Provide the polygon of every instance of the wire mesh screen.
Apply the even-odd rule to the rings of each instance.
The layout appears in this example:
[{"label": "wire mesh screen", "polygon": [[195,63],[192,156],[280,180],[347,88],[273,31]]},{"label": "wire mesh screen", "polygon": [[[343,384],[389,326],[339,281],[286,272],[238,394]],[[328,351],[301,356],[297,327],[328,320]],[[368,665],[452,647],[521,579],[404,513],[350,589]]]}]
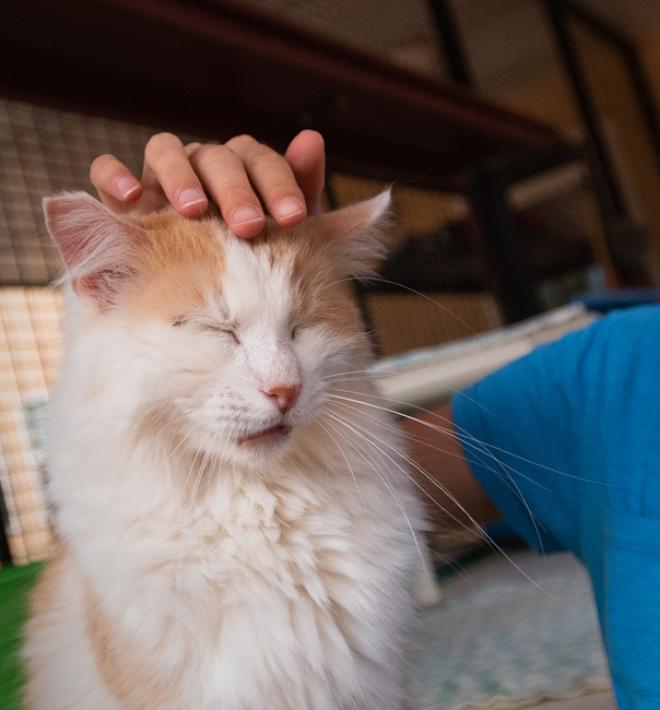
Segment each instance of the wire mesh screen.
[{"label": "wire mesh screen", "polygon": [[[395,205],[396,217],[390,230],[392,234],[391,257],[382,270],[382,276],[373,278],[362,289],[367,318],[373,329],[380,353],[386,355],[445,342],[495,328],[503,324],[494,297],[483,290],[484,279],[478,259],[470,244],[468,230],[470,211],[465,198],[402,185],[395,188]],[[387,184],[350,175],[333,175],[330,184],[335,201],[340,205],[366,198],[386,188]]]},{"label": "wire mesh screen", "polygon": [[56,250],[46,235],[40,203],[44,196],[60,190],[91,189],[88,177],[90,163],[98,154],[110,152],[118,155],[134,169],[139,169],[146,140],[153,133],[153,129],[11,101],[0,101],[0,285],[44,285],[60,276],[62,268]]},{"label": "wire mesh screen", "polygon": [[369,54],[392,63],[432,77],[443,78],[445,71],[438,49],[437,39],[434,33],[434,22],[427,0],[363,0],[359,3],[352,0],[336,0],[330,3],[319,0],[244,0],[242,4],[279,18],[307,31]]}]

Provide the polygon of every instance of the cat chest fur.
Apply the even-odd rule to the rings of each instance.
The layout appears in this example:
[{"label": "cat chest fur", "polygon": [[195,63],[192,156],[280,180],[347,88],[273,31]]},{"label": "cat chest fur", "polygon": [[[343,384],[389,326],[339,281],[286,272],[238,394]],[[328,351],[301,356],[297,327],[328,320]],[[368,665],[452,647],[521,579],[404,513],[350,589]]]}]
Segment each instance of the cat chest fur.
[{"label": "cat chest fur", "polygon": [[[215,494],[204,505],[181,516],[177,524],[169,515],[139,523],[139,536],[132,541],[133,561],[144,545],[144,568],[135,572],[140,587],[124,597],[121,627],[141,630],[138,642],[149,656],[162,658],[157,674],[177,675],[176,692],[187,706],[215,708],[305,708],[375,707],[375,699],[363,698],[366,676],[389,669],[393,678],[401,665],[402,635],[409,620],[410,538],[400,513],[378,487],[363,482],[373,509],[370,513],[351,485],[335,472],[331,486],[326,475],[308,480],[282,478],[270,486],[259,480],[221,481]],[[151,552],[161,534],[167,556],[155,561]],[[395,702],[397,695],[394,682],[385,703]]]}]

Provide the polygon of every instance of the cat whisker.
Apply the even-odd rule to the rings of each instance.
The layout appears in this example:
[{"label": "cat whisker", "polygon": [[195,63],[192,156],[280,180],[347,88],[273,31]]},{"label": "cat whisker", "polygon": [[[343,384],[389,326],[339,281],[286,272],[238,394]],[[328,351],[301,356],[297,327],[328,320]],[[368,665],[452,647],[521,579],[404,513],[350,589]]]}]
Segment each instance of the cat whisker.
[{"label": "cat whisker", "polygon": [[[353,468],[345,453],[333,435],[323,424],[323,422],[319,421],[321,427],[335,444],[345,461],[355,484],[356,490],[360,499],[366,516],[371,519],[370,513],[366,505],[366,503],[361,491],[358,481]],[[336,430],[331,423],[326,421],[326,424],[336,432]]]},{"label": "cat whisker", "polygon": [[[375,437],[411,465],[441,490],[468,519],[483,536],[487,543],[500,554],[521,574],[535,587],[547,594],[547,591],[528,575],[485,531],[482,526],[478,523],[451,493],[416,463],[383,440]],[[422,486],[400,465],[369,439],[369,437],[357,431],[341,417],[328,413],[340,423],[348,427],[369,444],[378,449],[393,463],[399,467],[412,483],[426,495],[428,495]],[[440,509],[460,525],[466,525],[464,523],[434,500]]]},{"label": "cat whisker", "polygon": [[[353,390],[337,388],[333,386],[332,392],[342,392],[370,397],[370,398],[402,405],[429,415],[451,425],[458,435],[469,438],[482,445],[500,452],[541,469],[575,480],[586,483],[590,483],[608,487],[614,484],[578,476],[555,468],[500,447],[482,442],[447,418],[435,411],[405,401],[370,393]],[[397,410],[392,410],[397,415],[418,422],[426,426],[433,427],[427,422],[407,415]],[[451,433],[451,429],[438,429],[447,433]],[[490,410],[483,408],[487,412],[495,416]],[[471,402],[476,402],[470,397]]]},{"label": "cat whisker", "polygon": [[394,281],[380,277],[374,276],[369,276],[368,281],[371,282],[382,283],[394,286],[400,288],[420,297],[434,305],[449,315],[468,330],[472,334],[476,334],[477,332],[472,326],[461,318],[448,307],[424,293],[399,282]]},{"label": "cat whisker", "polygon": [[[495,462],[506,476],[510,478],[510,471],[541,489],[550,493],[550,489],[502,461],[490,451],[486,443],[469,434],[464,435],[452,428],[435,425],[418,418],[396,410],[355,399],[329,394],[329,398],[361,404],[368,407],[379,409],[408,420],[416,422],[430,429],[453,437],[465,447],[472,449],[474,456],[478,452]],[[495,471],[481,460],[479,462],[493,472]]]},{"label": "cat whisker", "polygon": [[[532,518],[532,524],[539,539],[539,544],[542,550],[542,540],[534,519],[525,499],[516,483],[511,478],[507,471],[498,470],[484,461],[478,454],[473,451],[473,455],[484,468],[501,478],[502,482],[517,496]],[[445,455],[449,455],[456,458],[463,459],[461,455],[448,451],[432,445],[422,439],[409,435],[406,437],[424,445]],[[446,434],[455,438],[455,434],[451,429],[436,426],[436,430],[439,430]],[[336,404],[351,408],[356,406],[346,402],[336,402]],[[370,420],[379,421],[375,416],[369,416]],[[437,486],[438,482],[434,479],[428,479]],[[389,427],[398,431],[398,429],[389,424]],[[362,416],[368,416],[366,412],[362,412]],[[465,445],[471,445],[470,442],[465,442]]]},{"label": "cat whisker", "polygon": [[[461,442],[465,446],[473,448],[472,454],[479,464],[498,477],[502,476],[502,471],[495,468],[482,459],[479,454],[483,452],[476,444],[469,442]],[[407,433],[406,438],[421,444],[430,449],[451,457],[463,460],[463,456],[442,448],[438,447],[423,439]],[[437,425],[432,427],[434,431],[438,431],[459,441],[461,440],[452,429],[438,426]],[[516,489],[506,477],[503,481],[510,489],[514,494],[519,495]],[[333,400],[337,403],[350,408],[354,406],[348,402]],[[378,421],[377,417],[371,416],[372,420]],[[492,454],[489,458],[497,460]],[[415,419],[416,422],[424,423],[420,420]],[[401,431],[398,428],[394,427],[397,431]],[[363,416],[368,415],[364,411]],[[539,484],[540,488],[545,488]],[[500,464],[500,467],[504,464]]]},{"label": "cat whisker", "polygon": [[[384,471],[376,469],[358,449],[354,449],[372,468],[382,481],[398,507],[409,529],[416,549],[422,564],[425,565],[425,558],[418,541],[414,529],[406,512],[400,500],[394,491],[391,484],[385,475]],[[359,436],[359,432],[355,431],[351,425],[335,417],[330,413],[326,413],[340,423],[352,430]],[[379,447],[372,444],[367,439],[363,437],[368,444],[379,450]],[[397,463],[392,461],[395,465]]]},{"label": "cat whisker", "polygon": [[[329,422],[327,422],[333,429],[341,439],[345,441],[378,476],[382,473],[375,467],[373,462],[368,459],[354,444],[347,436],[346,434],[342,434],[338,429]],[[449,556],[437,553],[434,555],[441,560],[445,564],[449,566],[458,573],[465,574],[463,567]],[[426,568],[426,559],[424,556],[422,562]],[[399,464],[395,464],[399,469],[403,470]],[[438,506],[442,508],[439,503]]]},{"label": "cat whisker", "polygon": [[[406,432],[405,439],[421,444],[431,450],[436,451],[450,457],[462,460],[465,458],[461,455],[453,452],[447,449],[437,446],[422,438]],[[372,421],[380,423],[379,425],[391,431],[401,434],[401,429],[397,425],[383,422],[379,418],[368,412],[361,412],[361,416],[365,416]],[[350,409],[355,409],[355,405],[347,402],[336,401],[335,404],[344,406]],[[481,460],[480,462],[483,466],[496,474],[496,470]],[[451,429],[441,430],[447,434],[452,434]]]},{"label": "cat whisker", "polygon": [[[488,537],[483,529],[458,502],[453,496],[441,483],[436,480],[418,464],[387,442],[353,421],[351,424],[355,429],[356,434],[359,434],[365,441],[368,440],[373,444],[369,437],[377,440],[417,470],[445,495],[463,512],[479,533],[486,537]],[[455,516],[436,500],[431,498],[431,499],[439,508],[444,513],[451,517],[459,526],[464,526],[468,529],[466,524]],[[348,421],[342,416],[335,412],[330,415],[347,425]],[[419,487],[419,483],[415,480],[415,484]],[[405,474],[410,477],[407,471]]]},{"label": "cat whisker", "polygon": [[[496,463],[501,469],[502,474],[506,477],[505,482],[517,496],[525,508],[538,540],[541,552],[543,552],[543,545],[538,522],[518,485],[512,477],[510,471],[534,484],[541,489],[549,491],[546,487],[501,461],[491,452],[487,449],[486,445],[471,437],[472,441],[459,440],[465,446],[469,446],[478,450]],[[452,430],[431,424],[420,419],[395,410],[358,399],[329,394],[329,398],[351,402],[382,411],[414,421],[435,430],[440,430],[446,434],[452,435]]]},{"label": "cat whisker", "polygon": [[385,370],[374,372],[368,369],[363,369],[359,370],[349,370],[324,376],[320,379],[327,381],[334,379],[343,378],[349,375],[363,375],[362,379],[369,380],[373,380],[391,374],[396,374],[395,371]]}]

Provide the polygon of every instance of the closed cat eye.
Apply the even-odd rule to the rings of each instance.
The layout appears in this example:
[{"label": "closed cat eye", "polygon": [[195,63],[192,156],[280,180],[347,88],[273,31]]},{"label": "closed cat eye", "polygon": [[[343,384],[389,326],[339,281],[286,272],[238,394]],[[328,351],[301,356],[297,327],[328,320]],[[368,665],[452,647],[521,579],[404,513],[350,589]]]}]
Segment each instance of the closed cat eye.
[{"label": "closed cat eye", "polygon": [[207,325],[204,329],[213,332],[225,334],[229,336],[233,339],[236,344],[240,345],[240,341],[236,333],[233,329],[220,327],[221,326]]},{"label": "closed cat eye", "polygon": [[[211,324],[203,324],[203,330],[212,332],[225,334],[231,337],[235,343],[240,345],[240,341],[236,333],[233,329]],[[174,327],[179,327],[189,322],[187,318],[180,316],[171,321],[171,325]]]}]

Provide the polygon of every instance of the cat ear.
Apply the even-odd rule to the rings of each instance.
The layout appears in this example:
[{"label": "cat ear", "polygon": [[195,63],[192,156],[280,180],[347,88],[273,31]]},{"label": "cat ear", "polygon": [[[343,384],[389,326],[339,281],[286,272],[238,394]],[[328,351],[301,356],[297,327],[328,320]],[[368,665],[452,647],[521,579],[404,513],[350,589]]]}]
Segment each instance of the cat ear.
[{"label": "cat ear", "polygon": [[43,208],[49,234],[58,248],[71,279],[74,290],[79,294],[92,298],[101,306],[107,306],[111,304],[120,282],[130,274],[130,256],[140,234],[140,228],[113,213],[94,198],[83,192],[71,192],[44,198]]},{"label": "cat ear", "polygon": [[390,214],[391,198],[391,190],[388,189],[374,197],[314,218],[317,222],[322,237],[331,251],[333,260],[346,276],[367,277],[373,274],[376,267],[385,258],[387,251],[387,237],[386,228]]}]

